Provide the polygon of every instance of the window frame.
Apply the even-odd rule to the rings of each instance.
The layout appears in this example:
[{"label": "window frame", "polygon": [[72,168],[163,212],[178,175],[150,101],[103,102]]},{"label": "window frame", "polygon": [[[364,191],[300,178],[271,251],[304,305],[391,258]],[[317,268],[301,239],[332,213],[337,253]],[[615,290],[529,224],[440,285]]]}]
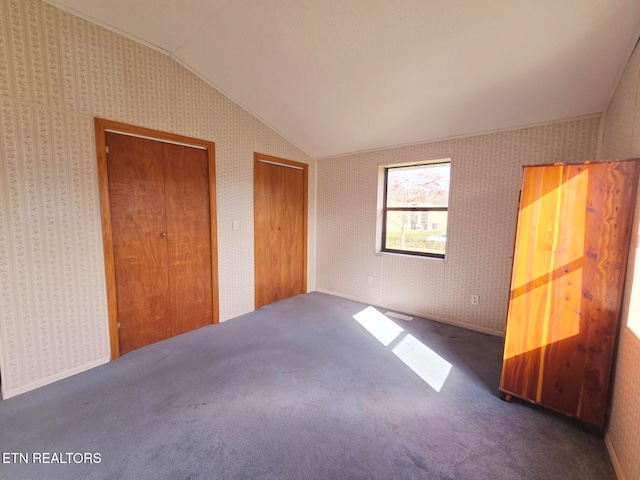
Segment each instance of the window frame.
[{"label": "window frame", "polygon": [[[447,207],[387,207],[387,201],[388,179],[389,170],[411,167],[422,167],[440,165],[449,165],[449,174],[451,171],[451,159],[428,162],[424,162],[384,166],[382,208],[382,227],[381,244],[380,253],[388,253],[441,259],[445,259],[446,252],[444,253],[423,252],[411,250],[405,250],[389,248],[386,246],[387,234],[387,213],[391,211],[410,212],[418,212],[441,211],[447,212],[448,218],[449,206],[449,196],[447,199]],[[447,222],[447,227],[445,231],[448,233],[448,219]],[[445,251],[446,249],[446,241],[445,243]]]}]

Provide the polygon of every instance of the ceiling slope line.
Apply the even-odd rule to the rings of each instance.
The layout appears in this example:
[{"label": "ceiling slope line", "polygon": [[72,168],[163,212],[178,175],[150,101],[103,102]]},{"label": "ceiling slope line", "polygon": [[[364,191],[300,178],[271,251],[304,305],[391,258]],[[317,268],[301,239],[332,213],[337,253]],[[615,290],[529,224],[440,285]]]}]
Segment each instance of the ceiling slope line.
[{"label": "ceiling slope line", "polygon": [[627,50],[627,55],[623,59],[618,69],[615,80],[605,101],[605,105],[603,111],[603,116],[606,116],[613,100],[614,95],[622,78],[622,76],[633,54],[640,43],[640,24],[639,24]]},{"label": "ceiling slope line", "polygon": [[302,147],[296,142],[291,139],[277,128],[250,110],[241,102],[229,94],[223,89],[205,77],[194,68],[185,62],[175,56],[169,55],[171,59],[194,75],[199,79],[237,105],[250,115],[272,130],[293,146],[315,161],[319,158],[312,154]]},{"label": "ceiling slope line", "polygon": [[[317,161],[317,157],[306,150],[278,129],[255,113],[251,112],[243,103],[239,101],[208,79],[194,68],[178,58],[175,54],[186,42],[182,44],[173,53],[165,49],[115,27],[107,23],[102,21],[59,3],[55,0],[44,0],[42,1],[60,10],[68,13],[135,42],[152,49],[166,56],[187,70],[210,87],[214,89],[240,107],[250,115],[272,130],[303,153],[315,161]],[[214,14],[208,18],[207,23],[217,14]]]},{"label": "ceiling slope line", "polygon": [[[219,15],[220,9],[208,16],[206,20],[198,27],[192,30],[192,34],[172,51],[169,55],[173,58],[187,43],[195,39],[205,27],[211,22],[213,18]],[[204,78],[200,75],[197,75],[201,78]]]},{"label": "ceiling slope line", "polygon": [[575,121],[585,120],[602,117],[603,113],[596,112],[589,114],[552,120],[521,125],[463,134],[437,138],[420,140],[413,142],[404,143],[361,150],[336,154],[327,156],[317,157],[317,161],[327,160],[347,156],[371,153],[408,147],[460,139],[479,136],[513,131]]},{"label": "ceiling slope line", "polygon": [[170,56],[170,52],[167,50],[161,47],[109,24],[90,15],[84,13],[60,3],[55,0],[41,0],[45,3],[67,13],[75,16],[112,32],[143,45],[165,55]]}]

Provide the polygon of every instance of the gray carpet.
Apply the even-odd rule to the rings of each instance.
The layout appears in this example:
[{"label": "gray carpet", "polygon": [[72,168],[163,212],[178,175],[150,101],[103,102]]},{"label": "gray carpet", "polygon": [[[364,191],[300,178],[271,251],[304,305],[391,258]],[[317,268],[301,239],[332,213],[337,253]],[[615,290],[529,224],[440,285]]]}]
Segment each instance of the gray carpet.
[{"label": "gray carpet", "polygon": [[[501,367],[502,339],[420,319],[409,322],[394,320],[405,332],[385,347],[352,317],[367,305],[319,293],[310,293],[274,304],[220,325],[207,327],[124,355],[120,360],[0,403],[0,448],[1,452],[41,453],[99,453],[101,463],[32,464],[0,463],[0,479],[358,479],[511,480],[515,479],[612,480],[616,479],[602,439],[574,421],[523,402],[504,403],[497,392]],[[439,393],[392,353],[399,339],[410,334],[453,365]]]}]

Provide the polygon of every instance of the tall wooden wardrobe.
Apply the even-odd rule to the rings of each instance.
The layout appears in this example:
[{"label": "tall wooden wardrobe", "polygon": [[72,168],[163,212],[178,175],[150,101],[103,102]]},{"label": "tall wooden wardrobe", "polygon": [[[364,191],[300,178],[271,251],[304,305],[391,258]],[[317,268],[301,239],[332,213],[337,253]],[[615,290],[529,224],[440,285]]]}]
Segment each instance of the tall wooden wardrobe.
[{"label": "tall wooden wardrobe", "polygon": [[524,168],[518,217],[500,390],[506,399],[515,396],[582,420],[600,428],[604,427],[609,397],[609,390],[618,333],[622,298],[640,165],[640,160],[530,166]]}]

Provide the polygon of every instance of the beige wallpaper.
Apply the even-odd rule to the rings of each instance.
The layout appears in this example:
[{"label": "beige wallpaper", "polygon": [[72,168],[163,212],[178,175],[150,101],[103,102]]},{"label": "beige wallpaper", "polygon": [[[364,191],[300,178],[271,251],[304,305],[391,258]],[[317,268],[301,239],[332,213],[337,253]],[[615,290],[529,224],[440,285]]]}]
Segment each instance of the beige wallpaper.
[{"label": "beige wallpaper", "polygon": [[[625,293],[623,317],[614,387],[610,421],[607,433],[607,443],[620,480],[629,480],[640,479],[640,456],[638,450],[640,446],[640,339],[626,326],[627,322],[634,321],[638,326],[638,319],[629,317],[631,303],[640,304],[640,288],[634,285],[633,296],[629,287]],[[640,158],[640,98],[637,93],[640,89],[640,49],[636,46],[636,50],[629,61],[604,118],[604,133],[601,154],[602,158]],[[640,283],[640,255],[638,255],[638,223],[640,219],[640,194],[636,202],[635,229],[632,241],[627,286]]]},{"label": "beige wallpaper", "polygon": [[[372,303],[497,334],[504,332],[522,165],[544,163],[584,161],[595,158],[600,118],[590,117],[561,123],[391,149],[318,160],[318,262],[317,285],[320,289]],[[376,253],[377,189],[378,167],[384,165],[451,157],[451,181],[449,221],[446,260],[409,257]],[[479,294],[479,306],[470,305],[471,294]],[[373,285],[368,285],[367,276],[373,276]]]},{"label": "beige wallpaper", "polygon": [[[220,299],[220,318],[225,320],[253,310],[253,151],[257,151],[310,164],[310,207],[308,287],[313,290],[315,279],[315,161],[168,56],[36,0],[0,0],[0,367],[5,398],[108,361],[109,354],[106,301],[93,120],[95,116],[205,139],[216,143]],[[233,220],[239,221],[239,231],[231,230]]]},{"label": "beige wallpaper", "polygon": [[[258,151],[310,164],[309,290],[320,289],[496,333],[504,329],[520,173],[523,164],[586,160],[595,156],[599,119],[595,118],[328,159],[318,161],[317,249],[318,267],[316,275],[316,220],[315,161],[207,84],[163,54],[36,0],[0,0],[0,366],[3,395],[8,397],[108,361],[108,335],[93,123],[96,116],[216,141],[218,205],[220,312],[223,321],[253,309],[253,258],[252,153]],[[446,261],[375,254],[377,166],[386,164],[439,158],[452,158],[451,217]],[[622,332],[611,419],[607,437],[620,473],[628,480],[640,477],[640,458],[636,452],[640,441],[640,342],[629,329]],[[602,158],[640,156],[640,110],[636,93],[640,87],[640,53],[635,52],[605,118]],[[480,306],[470,305],[470,294],[480,294]],[[239,220],[240,230],[231,231],[231,221]],[[374,276],[374,285],[367,285],[367,275]]]}]

